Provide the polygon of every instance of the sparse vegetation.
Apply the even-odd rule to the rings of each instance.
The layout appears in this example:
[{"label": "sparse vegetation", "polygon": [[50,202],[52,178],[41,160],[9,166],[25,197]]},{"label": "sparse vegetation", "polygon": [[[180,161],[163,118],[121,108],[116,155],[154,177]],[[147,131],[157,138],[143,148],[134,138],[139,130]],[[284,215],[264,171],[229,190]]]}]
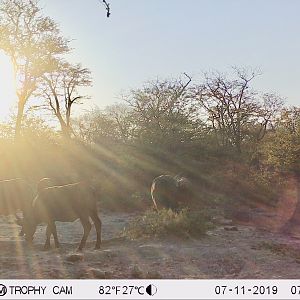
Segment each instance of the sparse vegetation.
[{"label": "sparse vegetation", "polygon": [[143,216],[139,216],[129,224],[127,228],[125,228],[123,234],[131,239],[155,237],[163,238],[174,237],[184,238],[191,237],[200,237],[204,235],[208,229],[212,228],[212,223],[210,223],[210,218],[207,213],[200,211],[192,212],[186,209],[184,209],[177,213],[171,210],[163,209],[158,212],[152,211],[147,211]]}]

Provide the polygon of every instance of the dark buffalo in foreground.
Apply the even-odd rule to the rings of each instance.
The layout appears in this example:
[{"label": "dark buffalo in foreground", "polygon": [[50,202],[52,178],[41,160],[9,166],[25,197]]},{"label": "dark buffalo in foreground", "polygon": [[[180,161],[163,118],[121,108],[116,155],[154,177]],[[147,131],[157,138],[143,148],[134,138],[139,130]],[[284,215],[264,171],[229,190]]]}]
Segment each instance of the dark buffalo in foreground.
[{"label": "dark buffalo in foreground", "polygon": [[18,211],[22,211],[24,215],[27,213],[31,206],[31,203],[34,197],[34,192],[28,182],[22,179],[18,178],[16,179],[4,180],[0,181],[0,215],[15,215]]},{"label": "dark buffalo in foreground", "polygon": [[[53,180],[50,178],[46,177],[39,180],[37,184],[36,191],[38,193],[43,189],[52,186],[54,186]],[[17,222],[15,223],[19,224],[22,223],[21,218],[16,215]],[[23,226],[19,234],[21,236],[25,235],[24,234]],[[30,206],[31,208],[31,204],[30,202]],[[33,196],[32,199],[33,201]]]},{"label": "dark buffalo in foreground", "polygon": [[59,248],[59,243],[56,228],[55,221],[66,222],[72,222],[79,218],[81,222],[84,230],[84,233],[78,249],[81,250],[85,247],[86,241],[91,229],[91,224],[89,220],[90,217],[95,225],[97,235],[97,239],[95,247],[96,249],[100,248],[101,240],[101,221],[98,216],[97,209],[97,197],[95,191],[89,184],[82,182],[67,185],[50,187],[40,190],[38,194],[33,201],[30,216],[18,223],[23,226],[25,237],[28,242],[32,242],[34,234],[39,223],[47,223],[45,249],[50,249],[50,238],[52,234],[54,238],[55,247]]},{"label": "dark buffalo in foreground", "polygon": [[44,189],[49,187],[58,186],[68,185],[69,184],[74,183],[74,180],[70,179],[69,180],[65,178],[53,178],[45,177],[41,179],[40,179],[37,184],[36,189],[37,193],[41,192]]},{"label": "dark buffalo in foreground", "polygon": [[40,179],[37,185],[37,191],[38,193],[44,189],[45,188],[52,187],[50,186],[55,186],[53,179],[46,177],[41,179]]},{"label": "dark buffalo in foreground", "polygon": [[188,201],[191,196],[191,185],[188,179],[184,177],[178,176],[162,175],[155,178],[152,183],[151,188],[151,195],[154,207],[157,211],[161,207],[163,207],[177,211],[180,207],[185,205]]}]

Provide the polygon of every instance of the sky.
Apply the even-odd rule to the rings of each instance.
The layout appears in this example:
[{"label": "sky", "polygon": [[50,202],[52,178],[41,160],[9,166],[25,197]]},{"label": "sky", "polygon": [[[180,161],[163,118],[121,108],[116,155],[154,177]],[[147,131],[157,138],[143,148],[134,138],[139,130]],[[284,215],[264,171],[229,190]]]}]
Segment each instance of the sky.
[{"label": "sky", "polygon": [[71,45],[73,49],[70,59],[74,62],[79,62],[91,69],[94,81],[93,86],[87,91],[91,96],[90,104],[102,107],[119,101],[122,93],[126,93],[132,89],[142,87],[145,82],[156,79],[175,78],[186,72],[192,76],[195,82],[200,81],[204,72],[214,70],[229,72],[232,66],[247,67],[260,70],[262,74],[253,82],[256,89],[267,92],[275,92],[284,97],[289,105],[299,105],[300,75],[300,1],[296,0],[176,0],[107,0],[111,5],[111,17],[106,19],[106,12],[101,0],[40,0],[45,15],[48,15],[58,23],[64,36],[72,40]]}]

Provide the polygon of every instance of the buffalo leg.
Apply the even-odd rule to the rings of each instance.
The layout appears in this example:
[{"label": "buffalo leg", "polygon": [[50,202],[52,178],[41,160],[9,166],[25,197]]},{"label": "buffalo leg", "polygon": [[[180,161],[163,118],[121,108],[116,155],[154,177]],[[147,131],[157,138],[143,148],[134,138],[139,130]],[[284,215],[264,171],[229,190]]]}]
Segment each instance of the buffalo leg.
[{"label": "buffalo leg", "polygon": [[99,249],[101,244],[101,230],[102,224],[100,219],[97,213],[98,212],[93,212],[91,215],[91,219],[92,219],[95,226],[97,237],[96,246],[95,244],[95,249]]},{"label": "buffalo leg", "polygon": [[48,250],[50,247],[50,238],[52,233],[52,229],[50,225],[51,224],[48,224],[46,230],[46,241],[44,245],[44,250]]},{"label": "buffalo leg", "polygon": [[51,224],[51,230],[54,238],[55,248],[59,248],[60,246],[58,239],[56,227],[55,222],[49,224]]},{"label": "buffalo leg", "polygon": [[88,215],[87,217],[81,217],[80,220],[82,224],[84,231],[84,233],[82,239],[78,248],[79,251],[81,251],[84,247],[86,243],[86,241],[91,229],[91,224],[89,220],[89,219]]},{"label": "buffalo leg", "polygon": [[23,224],[22,226],[19,222],[20,218],[18,216],[16,212],[15,214],[16,222],[15,220],[16,224],[21,225],[21,229],[19,233],[19,236],[24,236]]}]

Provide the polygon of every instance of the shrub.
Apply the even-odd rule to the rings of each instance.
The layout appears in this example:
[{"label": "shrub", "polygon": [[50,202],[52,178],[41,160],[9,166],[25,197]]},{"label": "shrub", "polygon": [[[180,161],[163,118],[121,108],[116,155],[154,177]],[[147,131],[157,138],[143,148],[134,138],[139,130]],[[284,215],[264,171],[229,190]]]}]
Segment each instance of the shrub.
[{"label": "shrub", "polygon": [[123,234],[132,239],[152,237],[165,237],[170,236],[183,237],[187,237],[191,236],[196,237],[203,236],[212,225],[210,222],[210,217],[207,211],[196,211],[192,212],[187,209],[184,209],[178,213],[171,210],[163,209],[158,212],[152,211],[148,211],[142,216],[140,216],[135,219],[124,229]]}]

